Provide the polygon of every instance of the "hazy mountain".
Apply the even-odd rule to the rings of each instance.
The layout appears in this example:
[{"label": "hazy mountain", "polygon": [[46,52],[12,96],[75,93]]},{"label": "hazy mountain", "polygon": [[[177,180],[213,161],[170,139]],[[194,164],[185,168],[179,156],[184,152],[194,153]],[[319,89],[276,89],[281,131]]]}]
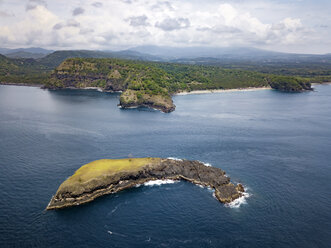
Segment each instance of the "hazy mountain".
[{"label": "hazy mountain", "polygon": [[151,46],[139,46],[129,49],[131,50],[156,56],[159,56],[170,59],[186,58],[209,57],[217,58],[224,57],[235,57],[242,56],[247,57],[259,55],[257,56],[268,56],[272,55],[272,56],[283,53],[280,53],[253,48],[241,47],[181,47],[183,48],[177,47]]},{"label": "hazy mountain", "polygon": [[46,56],[46,54],[38,53],[33,53],[22,51],[18,51],[16,52],[4,54],[7,56],[5,57],[14,58],[29,58],[38,59],[42,58]]},{"label": "hazy mountain", "polygon": [[141,60],[158,61],[161,59],[152,55],[139,53],[141,52],[127,50],[119,51],[102,51],[80,50],[67,50],[65,51],[56,51],[50,54],[45,57],[38,60],[42,64],[52,67],[56,67],[67,58],[120,58],[124,59]]},{"label": "hazy mountain", "polygon": [[309,61],[313,60],[316,61],[330,58],[330,55],[295,54],[270,51],[255,48],[245,47],[185,47],[181,48],[177,47],[151,46],[139,46],[130,49],[130,50],[161,57],[169,61],[183,63],[196,63],[201,60],[208,65],[208,61],[214,62],[219,61],[230,61],[234,62],[243,61],[251,61],[255,62],[260,61],[268,62],[269,61],[296,62]]},{"label": "hazy mountain", "polygon": [[22,48],[12,49],[4,48],[0,48],[0,53],[4,55],[19,52],[24,52],[36,54],[49,54],[53,52],[53,50],[49,50],[41,48],[33,47],[29,48]]},{"label": "hazy mountain", "polygon": [[41,48],[22,48],[12,49],[4,48],[0,48],[0,54],[2,54],[10,58],[29,58],[38,59],[44,57],[48,54],[52,53],[54,51]]}]

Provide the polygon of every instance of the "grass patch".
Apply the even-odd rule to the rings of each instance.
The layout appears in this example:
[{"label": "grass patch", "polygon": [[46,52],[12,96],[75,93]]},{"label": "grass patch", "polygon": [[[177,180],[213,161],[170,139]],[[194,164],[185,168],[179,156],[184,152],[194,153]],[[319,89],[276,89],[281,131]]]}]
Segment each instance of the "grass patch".
[{"label": "grass patch", "polygon": [[153,163],[159,162],[161,160],[158,158],[129,158],[127,159],[103,159],[94,161],[84,165],[80,168],[69,178],[65,181],[67,185],[78,183],[84,183],[92,179],[124,171],[130,172],[131,171],[138,171],[142,167],[148,164]]}]

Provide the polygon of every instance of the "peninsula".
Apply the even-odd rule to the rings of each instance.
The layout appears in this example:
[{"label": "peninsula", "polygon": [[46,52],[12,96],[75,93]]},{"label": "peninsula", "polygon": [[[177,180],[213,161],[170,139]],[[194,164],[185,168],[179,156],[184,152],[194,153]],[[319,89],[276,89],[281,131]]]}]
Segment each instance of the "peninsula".
[{"label": "peninsula", "polygon": [[70,177],[62,183],[48,205],[46,210],[58,209],[75,206],[89,202],[100,196],[118,192],[141,184],[151,180],[164,180],[168,179],[175,180],[185,180],[196,184],[210,187],[214,189],[216,198],[223,203],[228,203],[242,196],[244,189],[241,184],[235,185],[230,182],[230,178],[226,176],[224,171],[218,168],[208,166],[198,161],[155,158],[131,158],[127,159],[105,159],[94,161],[85,165],[80,168]]},{"label": "peninsula", "polygon": [[64,61],[54,70],[49,79],[45,83],[44,88],[51,89],[62,89],[71,88],[84,89],[97,88],[102,91],[118,92],[122,92],[120,97],[119,106],[123,108],[142,107],[149,107],[168,113],[175,110],[175,106],[172,100],[172,95],[182,92],[188,92],[200,90],[222,90],[246,88],[265,88],[270,87],[276,90],[290,92],[299,92],[307,90],[311,90],[311,85],[308,79],[301,78],[290,76],[282,76],[249,71],[229,69],[223,69],[219,67],[190,65],[127,60],[120,59],[84,58],[69,58]]},{"label": "peninsula", "polygon": [[95,89],[108,92],[121,92],[118,105],[122,108],[145,107],[156,109],[168,113],[174,111],[176,107],[173,102],[172,96],[179,93],[238,89],[250,89],[271,88],[275,90],[286,92],[299,92],[312,90],[311,83],[326,82],[330,81],[329,71],[314,69],[310,67],[300,69],[296,68],[278,69],[264,65],[262,67],[258,64],[246,66],[234,65],[228,67],[211,63],[206,65],[162,62],[155,62],[143,60],[138,57],[117,58],[103,53],[90,51],[57,51],[41,59],[14,59],[0,55],[0,84],[31,85],[42,85],[42,88],[53,90],[68,89]]}]

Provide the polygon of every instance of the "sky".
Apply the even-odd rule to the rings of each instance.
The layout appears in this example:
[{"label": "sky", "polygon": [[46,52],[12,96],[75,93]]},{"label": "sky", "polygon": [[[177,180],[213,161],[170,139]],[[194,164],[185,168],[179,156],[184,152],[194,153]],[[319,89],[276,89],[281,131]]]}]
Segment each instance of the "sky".
[{"label": "sky", "polygon": [[32,47],[40,47],[57,50],[80,49],[120,50],[143,45],[153,45],[178,47],[197,46],[220,47],[252,47],[276,51],[295,53],[331,53],[331,0],[194,0],[169,0],[165,1],[151,0],[0,0],[0,47],[5,48]]}]

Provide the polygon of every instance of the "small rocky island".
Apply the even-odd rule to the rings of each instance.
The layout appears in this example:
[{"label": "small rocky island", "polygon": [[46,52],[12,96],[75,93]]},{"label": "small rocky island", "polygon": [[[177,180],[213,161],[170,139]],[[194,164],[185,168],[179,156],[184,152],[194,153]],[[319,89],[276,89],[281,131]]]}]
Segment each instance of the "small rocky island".
[{"label": "small rocky island", "polygon": [[118,192],[144,183],[148,181],[160,179],[185,180],[196,184],[210,187],[214,189],[216,198],[223,203],[228,203],[242,196],[244,189],[242,184],[234,185],[221,169],[208,166],[199,161],[166,159],[156,158],[131,158],[129,159],[104,159],[95,161],[87,164],[78,169],[74,174],[61,184],[58,190],[51,200],[47,207],[47,210],[58,209],[75,206],[89,202],[100,196]]}]

